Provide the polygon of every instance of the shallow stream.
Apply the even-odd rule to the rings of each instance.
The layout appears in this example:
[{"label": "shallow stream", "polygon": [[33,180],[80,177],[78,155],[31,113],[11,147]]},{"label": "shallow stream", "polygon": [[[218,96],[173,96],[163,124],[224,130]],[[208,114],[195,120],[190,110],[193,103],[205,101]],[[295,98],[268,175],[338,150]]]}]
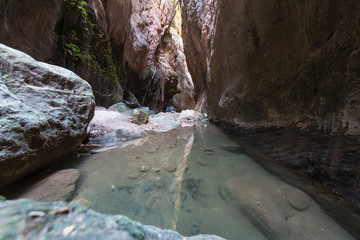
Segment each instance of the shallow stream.
[{"label": "shallow stream", "polygon": [[150,133],[144,138],[125,143],[116,143],[111,149],[87,156],[75,157],[65,166],[78,169],[81,173],[73,200],[87,203],[91,209],[108,214],[122,214],[142,223],[175,230],[186,236],[201,234],[215,234],[228,239],[353,239],[350,235],[323,212],[315,201],[299,189],[293,187],[267,172],[245,153],[244,147],[234,142],[213,125],[209,124],[204,126],[198,126],[176,129],[166,133]]}]

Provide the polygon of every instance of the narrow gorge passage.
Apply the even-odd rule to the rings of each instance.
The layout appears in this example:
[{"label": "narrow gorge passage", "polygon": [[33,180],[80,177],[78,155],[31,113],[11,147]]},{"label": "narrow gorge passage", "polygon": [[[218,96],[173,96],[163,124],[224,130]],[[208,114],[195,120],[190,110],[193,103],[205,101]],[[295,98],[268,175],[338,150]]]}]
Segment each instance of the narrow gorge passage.
[{"label": "narrow gorge passage", "polygon": [[234,0],[0,0],[0,239],[52,239],[57,238],[102,239],[179,240],[190,235],[189,240],[258,239],[360,239],[360,0],[268,1]]}]

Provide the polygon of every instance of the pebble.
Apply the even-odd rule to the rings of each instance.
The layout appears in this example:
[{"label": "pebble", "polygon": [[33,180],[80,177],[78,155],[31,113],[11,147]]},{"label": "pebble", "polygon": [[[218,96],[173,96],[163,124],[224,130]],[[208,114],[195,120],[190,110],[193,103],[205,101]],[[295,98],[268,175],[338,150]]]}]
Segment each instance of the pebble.
[{"label": "pebble", "polygon": [[30,213],[29,211],[28,217],[35,218],[41,217],[45,216],[45,213],[41,211],[31,211]]},{"label": "pebble", "polygon": [[137,179],[139,175],[139,173],[131,173],[127,176],[131,179]]},{"label": "pebble", "polygon": [[159,194],[157,193],[153,194],[147,199],[147,200],[145,204],[145,208],[148,210],[150,210],[159,196]]},{"label": "pebble", "polygon": [[65,207],[59,208],[59,209],[48,212],[49,215],[63,214],[68,213],[70,209],[69,206],[67,206]]},{"label": "pebble", "polygon": [[214,150],[212,149],[204,149],[203,152],[208,155],[214,155]]},{"label": "pebble", "polygon": [[204,160],[200,159],[197,160],[197,161],[200,165],[205,167],[206,165],[207,167],[207,164]]},{"label": "pebble", "polygon": [[167,163],[166,165],[165,163],[164,169],[169,172],[171,173],[175,171],[176,171],[177,167],[176,165],[171,163]]},{"label": "pebble", "polygon": [[153,148],[151,149],[144,151],[147,153],[156,153],[156,149]]},{"label": "pebble", "polygon": [[154,172],[158,172],[162,169],[159,168],[156,168],[156,167],[152,169]]},{"label": "pebble", "polygon": [[87,208],[90,208],[92,203],[88,200],[83,198],[81,198],[76,201],[76,202]]},{"label": "pebble", "polygon": [[146,165],[142,165],[139,169],[141,172],[146,172],[150,170],[150,167]]},{"label": "pebble", "polygon": [[70,235],[75,229],[75,225],[71,225],[69,226],[65,228],[64,228],[62,232],[63,236],[68,237],[66,236],[70,236]]}]

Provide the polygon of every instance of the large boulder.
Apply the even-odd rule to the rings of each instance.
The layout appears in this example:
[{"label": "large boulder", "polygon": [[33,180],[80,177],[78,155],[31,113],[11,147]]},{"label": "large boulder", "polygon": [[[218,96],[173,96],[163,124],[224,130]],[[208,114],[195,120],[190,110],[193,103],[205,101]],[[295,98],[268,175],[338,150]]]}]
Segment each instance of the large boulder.
[{"label": "large boulder", "polygon": [[22,236],[26,239],[110,239],[137,240],[181,240],[185,239],[192,240],[223,240],[223,238],[213,235],[199,235],[192,237],[185,237],[174,231],[170,230],[165,230],[155,227],[142,225],[138,222],[133,221],[126,217],[118,215],[106,215],[97,213],[84,207],[79,204],[72,202],[68,204],[64,202],[35,202],[31,200],[23,200],[13,201],[0,201],[0,220],[2,224],[0,226],[0,239],[13,239],[18,236]]},{"label": "large boulder", "polygon": [[34,59],[23,53],[0,44],[0,153],[0,187],[1,187],[44,166],[52,163],[75,150],[79,145],[86,135],[87,125],[94,115],[95,101],[90,85],[72,72],[63,68],[35,61]]}]

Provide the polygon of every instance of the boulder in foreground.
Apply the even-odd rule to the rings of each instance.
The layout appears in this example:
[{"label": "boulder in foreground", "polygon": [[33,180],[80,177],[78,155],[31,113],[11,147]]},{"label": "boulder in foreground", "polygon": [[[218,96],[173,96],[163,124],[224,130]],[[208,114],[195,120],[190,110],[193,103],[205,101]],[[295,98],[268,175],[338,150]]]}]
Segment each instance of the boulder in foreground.
[{"label": "boulder in foreground", "polygon": [[80,144],[86,135],[86,130],[89,122],[92,118],[94,113],[95,101],[90,85],[85,81],[72,72],[63,68],[39,62],[23,53],[0,44],[0,173],[0,188],[38,169],[54,162],[75,150]]},{"label": "boulder in foreground", "polygon": [[175,232],[170,230],[163,230],[155,227],[142,225],[138,222],[135,222],[123,216],[117,215],[103,215],[87,209],[79,204],[72,202],[68,204],[64,202],[35,202],[31,200],[18,200],[16,201],[0,201],[0,222],[2,223],[0,227],[0,239],[14,239],[19,236],[21,236],[26,239],[112,239],[135,240],[135,239],[144,240],[182,240],[186,239],[191,240],[221,240],[222,238],[216,236],[202,235],[186,238]]}]

